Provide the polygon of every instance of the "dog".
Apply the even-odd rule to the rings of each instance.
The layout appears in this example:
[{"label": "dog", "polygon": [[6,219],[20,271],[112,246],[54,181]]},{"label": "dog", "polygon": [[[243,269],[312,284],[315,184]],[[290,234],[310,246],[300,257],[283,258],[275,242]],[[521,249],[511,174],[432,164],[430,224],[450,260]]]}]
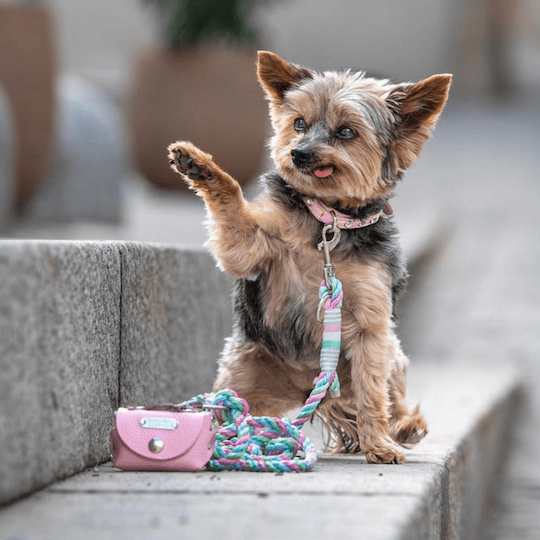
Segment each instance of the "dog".
[{"label": "dog", "polygon": [[[452,75],[435,75],[416,83],[397,84],[367,76],[364,72],[319,72],[287,62],[272,52],[258,52],[257,77],[268,100],[273,131],[270,147],[275,169],[261,177],[265,190],[250,204],[243,197],[240,185],[214,162],[211,156],[189,142],[175,142],[168,147],[169,164],[205,202],[209,217],[209,244],[220,268],[235,278],[233,301],[235,317],[233,335],[227,339],[219,364],[214,392],[229,387],[249,402],[251,414],[281,416],[304,403],[320,370],[319,363],[323,329],[316,319],[325,254],[316,247],[321,242],[323,224],[314,215],[327,212],[334,221],[332,230],[341,237],[329,255],[336,275],[343,285],[341,348],[337,370],[341,384],[341,397],[323,399],[317,412],[330,432],[329,450],[335,452],[362,452],[369,463],[402,463],[405,459],[401,447],[410,448],[427,434],[427,424],[418,407],[412,408],[406,403],[406,376],[408,361],[396,336],[396,301],[405,288],[407,273],[394,224],[388,200],[407,169],[420,154],[448,98]],[[346,216],[337,232],[337,216]]]}]

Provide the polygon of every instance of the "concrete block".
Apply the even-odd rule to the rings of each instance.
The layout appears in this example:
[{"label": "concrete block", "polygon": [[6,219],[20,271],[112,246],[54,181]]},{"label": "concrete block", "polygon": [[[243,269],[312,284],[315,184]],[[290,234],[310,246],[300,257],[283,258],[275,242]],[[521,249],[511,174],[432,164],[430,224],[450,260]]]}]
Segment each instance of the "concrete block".
[{"label": "concrete block", "polygon": [[430,423],[430,434],[413,450],[407,451],[408,461],[402,465],[370,465],[359,455],[322,456],[313,472],[297,474],[250,473],[237,471],[184,473],[124,472],[106,464],[55,484],[43,491],[0,512],[0,530],[8,537],[35,539],[58,537],[85,539],[176,538],[290,538],[304,534],[313,539],[342,538],[393,540],[471,540],[480,538],[487,503],[500,461],[500,455],[512,424],[512,414],[518,406],[521,384],[517,371],[510,365],[485,366],[463,365],[430,365],[411,370],[411,396],[420,400]]},{"label": "concrete block", "polygon": [[230,279],[216,268],[211,256],[204,251],[188,250],[158,245],[129,243],[121,245],[122,275],[122,300],[120,386],[120,403],[124,405],[146,405],[164,402],[178,402],[195,395],[211,390],[216,371],[216,361],[223,346],[223,340],[231,331]]},{"label": "concrete block", "polygon": [[0,233],[6,230],[11,220],[13,209],[15,192],[15,178],[14,127],[9,100],[6,94],[0,85]]},{"label": "concrete block", "polygon": [[127,166],[125,139],[120,111],[104,93],[82,79],[72,76],[63,76],[59,82],[57,92],[58,96],[57,137],[54,160],[48,179],[31,203],[26,213],[29,219],[68,221],[81,220],[119,222],[121,202],[121,180]]},{"label": "concrete block", "polygon": [[118,246],[109,243],[13,241],[0,241],[0,469],[0,504],[107,459],[109,453],[108,432],[111,428],[113,413],[118,403],[118,377],[120,302],[120,263]]},{"label": "concrete block", "polygon": [[[223,493],[219,491],[219,481],[214,480],[214,491],[207,493],[178,493],[163,495],[154,493],[114,492],[106,495],[102,493],[58,494],[37,495],[6,510],[0,516],[1,531],[8,539],[41,540],[52,538],[87,540],[175,539],[206,540],[214,537],[226,540],[246,539],[269,540],[303,537],[318,540],[345,538],[353,540],[397,540],[396,530],[403,516],[414,511],[415,499],[401,494],[360,498],[354,494],[321,492],[319,496],[302,492],[276,495],[263,492],[245,492],[239,484],[237,493]],[[240,485],[247,474],[254,474],[258,480],[263,475],[255,473],[238,473],[237,480]],[[394,509],[393,515],[388,511],[389,507]],[[303,480],[295,475],[296,480]]]}]

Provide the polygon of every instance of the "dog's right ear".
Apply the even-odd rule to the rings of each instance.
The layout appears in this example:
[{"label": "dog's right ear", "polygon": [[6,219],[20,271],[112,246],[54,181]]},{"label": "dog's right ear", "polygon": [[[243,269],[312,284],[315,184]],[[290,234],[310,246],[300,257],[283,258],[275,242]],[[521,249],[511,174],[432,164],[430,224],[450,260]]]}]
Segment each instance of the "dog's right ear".
[{"label": "dog's right ear", "polygon": [[291,88],[300,84],[305,80],[313,78],[313,73],[311,70],[291,64],[282,59],[277,55],[271,52],[263,51],[258,51],[257,73],[259,81],[268,98],[275,101],[282,101],[286,92]]}]

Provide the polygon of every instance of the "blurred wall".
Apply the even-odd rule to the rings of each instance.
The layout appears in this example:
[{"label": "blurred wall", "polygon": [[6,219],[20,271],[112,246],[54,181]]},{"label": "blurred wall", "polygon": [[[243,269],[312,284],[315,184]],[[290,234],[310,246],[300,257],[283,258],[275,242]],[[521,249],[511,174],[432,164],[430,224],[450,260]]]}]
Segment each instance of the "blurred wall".
[{"label": "blurred wall", "polygon": [[275,51],[287,57],[315,68],[350,67],[390,77],[396,81],[418,79],[437,72],[454,72],[453,90],[475,95],[526,88],[540,91],[540,0],[381,0],[377,1],[339,0],[279,0],[263,11],[265,38]]},{"label": "blurred wall", "polygon": [[141,0],[49,0],[49,4],[54,10],[57,22],[59,53],[60,60],[64,70],[80,75],[105,86],[114,93],[124,90],[128,80],[132,57],[141,47],[157,42],[158,33],[154,18]]},{"label": "blurred wall", "polygon": [[[396,81],[418,79],[436,72],[454,72],[454,88],[481,94],[493,84],[493,29],[491,23],[494,13],[499,13],[503,34],[503,70],[506,77],[517,83],[540,87],[540,0],[333,0],[277,0],[263,2],[255,16],[262,31],[261,46],[273,50],[291,60],[318,69],[349,67],[391,77]],[[145,45],[159,42],[159,33],[155,13],[141,0],[49,0],[57,14],[61,60],[66,70],[95,77],[112,87],[125,85],[134,53]]]},{"label": "blurred wall", "polygon": [[[407,78],[431,73],[445,65],[453,27],[451,10],[454,0],[383,0],[364,2],[353,0],[278,0],[269,2],[258,11],[257,17],[262,33],[261,47],[270,48],[290,59],[317,69],[340,67],[350,67]],[[159,36],[154,12],[140,0],[93,0],[89,2],[81,0],[50,0],[50,4],[55,8],[60,36],[61,56],[65,68],[70,71],[92,70],[104,74],[125,68],[134,50],[146,44],[157,42]]]},{"label": "blurred wall", "polygon": [[376,74],[388,75],[397,80],[413,79],[449,69],[449,53],[452,37],[456,32],[455,6],[459,6],[462,0],[385,0],[373,1],[343,0],[289,0],[276,2],[275,6],[268,10],[268,22],[266,26],[266,35],[276,52],[317,69],[325,69],[337,67],[350,67],[354,69],[363,69]]}]

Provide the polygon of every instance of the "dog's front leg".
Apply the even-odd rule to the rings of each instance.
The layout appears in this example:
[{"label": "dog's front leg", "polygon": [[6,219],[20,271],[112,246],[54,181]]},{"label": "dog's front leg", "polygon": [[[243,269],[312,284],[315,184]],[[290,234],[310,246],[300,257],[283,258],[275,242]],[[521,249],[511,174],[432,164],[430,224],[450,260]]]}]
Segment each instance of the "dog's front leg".
[{"label": "dog's front leg", "polygon": [[202,151],[190,142],[176,142],[169,146],[169,161],[173,170],[183,175],[190,188],[204,199],[210,216],[210,245],[223,270],[232,275],[243,277],[259,274],[261,266],[272,254],[273,243],[268,241],[267,234],[259,225],[255,214],[243,197],[240,185],[214,162],[212,156]]},{"label": "dog's front leg", "polygon": [[370,325],[349,342],[346,353],[351,363],[352,384],[357,408],[357,425],[360,448],[369,463],[401,463],[406,459],[400,451],[390,437],[389,414],[390,401],[388,391],[388,379],[390,372],[388,357],[388,333],[385,329],[385,325]]}]

